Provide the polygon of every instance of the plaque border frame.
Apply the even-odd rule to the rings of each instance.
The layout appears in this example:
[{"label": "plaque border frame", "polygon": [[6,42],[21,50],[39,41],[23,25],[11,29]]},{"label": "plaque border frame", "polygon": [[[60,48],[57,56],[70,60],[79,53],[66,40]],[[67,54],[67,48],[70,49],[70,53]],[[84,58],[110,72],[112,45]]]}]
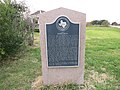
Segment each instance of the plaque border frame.
[{"label": "plaque border frame", "polygon": [[[80,66],[80,48],[81,50],[80,45],[80,40],[81,42],[80,37],[81,28],[80,30],[81,25],[80,22],[75,22],[71,20],[70,19],[68,16],[64,15],[60,15],[56,17],[54,21],[53,19],[53,21],[49,23],[45,23],[45,28],[44,33],[45,31],[45,35],[46,47],[45,45],[46,51],[46,57],[47,61],[46,59],[47,63],[47,68],[69,68],[73,67],[76,68]],[[79,24],[79,40],[78,53],[78,65],[72,66],[48,66],[48,58],[47,45],[47,39],[46,26],[47,24],[51,24],[55,22],[59,17],[63,17],[61,16],[67,17],[70,22],[75,24]]]}]

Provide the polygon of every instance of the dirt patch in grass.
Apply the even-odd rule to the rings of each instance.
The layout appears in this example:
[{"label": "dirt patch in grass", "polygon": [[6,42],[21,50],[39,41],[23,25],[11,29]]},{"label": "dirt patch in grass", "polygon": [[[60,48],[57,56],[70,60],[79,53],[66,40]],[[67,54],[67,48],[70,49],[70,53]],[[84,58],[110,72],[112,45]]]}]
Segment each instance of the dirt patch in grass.
[{"label": "dirt patch in grass", "polygon": [[[100,73],[96,71],[92,70],[87,72],[89,72],[88,78],[87,76],[87,81],[86,79],[84,85],[85,83],[85,88],[83,89],[88,90],[96,90],[96,85],[100,85],[99,84],[104,86],[105,85],[106,85],[110,82],[108,81],[113,81],[116,79],[112,76],[110,76],[106,73]],[[101,69],[105,70],[107,69],[103,68]]]},{"label": "dirt patch in grass", "polygon": [[105,81],[111,78],[106,74],[105,73],[99,74],[99,73],[94,71],[93,69],[90,73],[90,78],[96,82],[98,83],[102,83],[107,82]]},{"label": "dirt patch in grass", "polygon": [[[111,77],[105,73],[101,73],[101,74],[93,70],[91,70],[90,72],[89,70],[89,75],[87,79],[86,81],[85,79],[84,85],[79,85],[75,87],[79,87],[79,89],[77,90],[95,90],[96,89],[95,84],[95,83],[102,84],[107,84],[107,80],[111,80],[114,78],[112,77]],[[41,90],[42,87],[44,87],[42,79],[42,76],[39,76],[39,78],[38,76],[32,84],[32,86],[33,90]],[[65,85],[58,85],[59,87],[63,87]],[[51,86],[54,87],[56,86]],[[48,90],[50,90],[49,88]]]},{"label": "dirt patch in grass", "polygon": [[32,84],[32,89],[35,90],[40,90],[41,87],[43,87],[43,83],[42,76],[40,76],[35,79],[35,80]]}]

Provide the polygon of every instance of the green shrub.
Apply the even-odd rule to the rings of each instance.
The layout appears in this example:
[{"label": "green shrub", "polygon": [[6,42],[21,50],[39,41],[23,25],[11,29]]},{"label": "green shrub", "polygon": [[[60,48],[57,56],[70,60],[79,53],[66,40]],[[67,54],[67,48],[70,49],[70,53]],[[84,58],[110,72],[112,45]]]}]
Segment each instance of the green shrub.
[{"label": "green shrub", "polygon": [[28,24],[26,24],[26,22],[24,18],[23,17],[23,12],[25,12],[26,8],[24,5],[18,4],[14,2],[11,2],[11,0],[4,0],[4,3],[3,0],[0,0],[0,60],[9,56],[11,56],[17,53],[18,51],[19,53],[20,48],[25,45],[25,40],[26,42],[28,35],[29,37],[30,31],[29,32],[27,28],[26,28]]}]

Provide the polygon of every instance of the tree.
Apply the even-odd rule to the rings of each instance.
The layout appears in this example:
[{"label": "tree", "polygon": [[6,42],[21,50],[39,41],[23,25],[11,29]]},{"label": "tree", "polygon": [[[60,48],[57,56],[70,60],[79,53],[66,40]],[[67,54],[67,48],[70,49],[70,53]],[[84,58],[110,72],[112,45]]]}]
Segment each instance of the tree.
[{"label": "tree", "polygon": [[108,20],[100,20],[99,23],[99,25],[102,25],[103,22]]},{"label": "tree", "polygon": [[106,20],[94,20],[90,23],[93,25],[98,25],[105,26],[109,26],[109,22]]},{"label": "tree", "polygon": [[116,22],[114,22],[110,25],[114,25],[117,26],[119,24]]},{"label": "tree", "polygon": [[102,22],[101,25],[102,26],[103,26],[107,27],[111,24],[106,20]]},{"label": "tree", "polygon": [[94,20],[90,23],[93,25],[100,25],[99,22],[99,20]]}]

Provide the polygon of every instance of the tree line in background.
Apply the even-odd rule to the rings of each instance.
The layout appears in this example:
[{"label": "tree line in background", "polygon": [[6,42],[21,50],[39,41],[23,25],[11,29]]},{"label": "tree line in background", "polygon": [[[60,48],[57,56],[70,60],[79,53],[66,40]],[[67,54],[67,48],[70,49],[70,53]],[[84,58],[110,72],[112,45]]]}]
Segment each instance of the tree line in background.
[{"label": "tree line in background", "polygon": [[33,26],[28,14],[29,11],[25,4],[21,2],[22,3],[18,3],[14,0],[15,1],[7,0],[0,0],[0,61],[5,60],[5,58],[11,57],[15,55],[17,53],[21,51],[19,50],[23,50],[26,49],[22,47],[25,47],[27,45],[32,45],[33,41]]},{"label": "tree line in background", "polygon": [[110,25],[119,26],[120,26],[120,24],[116,23],[118,22],[114,22]]},{"label": "tree line in background", "polygon": [[[108,20],[94,20],[90,22],[88,22],[87,21],[86,26],[90,26],[94,25],[101,26],[108,27],[110,24]],[[110,25],[120,26],[120,24],[116,23],[118,22],[114,22]]]}]

